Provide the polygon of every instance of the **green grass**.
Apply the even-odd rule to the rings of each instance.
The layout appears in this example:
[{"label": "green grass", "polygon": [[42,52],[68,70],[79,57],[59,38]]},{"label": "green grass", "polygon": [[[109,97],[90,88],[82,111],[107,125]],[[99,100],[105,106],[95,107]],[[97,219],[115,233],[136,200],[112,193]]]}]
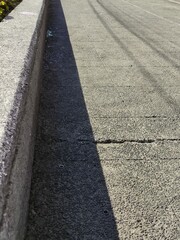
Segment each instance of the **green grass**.
[{"label": "green grass", "polygon": [[1,22],[3,18],[18,5],[22,0],[0,0],[0,20]]}]

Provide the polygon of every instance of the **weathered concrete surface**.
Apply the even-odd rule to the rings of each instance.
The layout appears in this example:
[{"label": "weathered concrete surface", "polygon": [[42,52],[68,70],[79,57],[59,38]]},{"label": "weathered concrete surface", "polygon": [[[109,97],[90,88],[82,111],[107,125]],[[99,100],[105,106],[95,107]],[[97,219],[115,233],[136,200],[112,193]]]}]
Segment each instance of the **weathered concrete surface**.
[{"label": "weathered concrete surface", "polygon": [[20,240],[24,238],[27,216],[32,167],[32,163],[34,146],[34,138],[36,126],[36,122],[39,93],[39,89],[41,76],[40,76],[42,61],[47,10],[47,2],[42,0],[31,2],[24,0],[15,10],[0,23],[0,50],[1,48],[0,60],[1,64],[0,69],[1,73],[0,80],[0,166],[0,240]]},{"label": "weathered concrete surface", "polygon": [[44,78],[41,102],[39,125],[35,156],[31,196],[31,203],[27,236],[27,240],[45,239],[50,240],[82,240],[114,240],[118,239],[129,240],[151,239],[172,240],[180,239],[180,215],[179,202],[180,190],[179,186],[180,170],[180,94],[180,71],[179,13],[180,4],[165,0],[113,0],[109,1],[101,0],[94,1],[90,0],[61,0],[62,8],[59,0],[52,0],[50,9],[49,28],[53,35],[47,38],[46,53],[44,64]]}]

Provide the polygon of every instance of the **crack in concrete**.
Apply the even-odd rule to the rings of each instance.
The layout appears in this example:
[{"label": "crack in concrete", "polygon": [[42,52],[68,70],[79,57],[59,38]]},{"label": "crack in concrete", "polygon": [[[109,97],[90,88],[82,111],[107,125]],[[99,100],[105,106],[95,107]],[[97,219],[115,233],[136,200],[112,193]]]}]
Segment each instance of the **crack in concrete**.
[{"label": "crack in concrete", "polygon": [[155,140],[149,139],[141,139],[143,140],[137,139],[138,140],[131,139],[127,140],[129,139],[116,140],[112,139],[107,139],[105,140],[99,141],[99,140],[94,142],[97,144],[111,144],[111,143],[115,144],[130,143],[151,143],[155,142]]},{"label": "crack in concrete", "polygon": [[113,158],[101,158],[101,162],[106,161],[106,162],[109,161],[109,162],[114,161],[118,162],[119,161],[128,161],[126,160],[131,161],[144,161],[146,162],[154,160],[164,161],[169,160],[167,161],[173,160],[171,161],[178,160],[180,159],[179,157],[170,157],[164,158],[158,157],[154,156],[156,157],[141,158],[123,158],[123,159],[119,157]]},{"label": "crack in concrete", "polygon": [[180,139],[178,138],[171,139],[167,139],[163,138],[165,139],[122,139],[118,140],[112,139],[96,140],[82,139],[72,139],[74,140],[66,139],[56,139],[57,142],[65,143],[63,142],[70,143],[78,143],[76,142],[84,143],[101,144],[120,144],[129,143],[146,144],[150,144],[160,142],[168,142],[168,141],[172,142],[176,142],[180,141]]},{"label": "crack in concrete", "polygon": [[146,144],[158,142],[163,142],[168,141],[175,142],[180,141],[180,139],[178,138],[171,139],[167,139],[163,138],[165,139],[124,139],[120,140],[108,139],[100,141],[99,140],[94,142],[94,143],[99,144],[111,144],[111,143],[115,144],[130,143],[137,143]]}]

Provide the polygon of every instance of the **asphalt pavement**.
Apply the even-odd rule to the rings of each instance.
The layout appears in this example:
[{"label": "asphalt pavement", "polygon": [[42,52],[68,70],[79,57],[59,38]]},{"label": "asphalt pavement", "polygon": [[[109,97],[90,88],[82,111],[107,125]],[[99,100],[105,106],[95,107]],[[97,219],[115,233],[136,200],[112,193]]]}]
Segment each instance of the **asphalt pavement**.
[{"label": "asphalt pavement", "polygon": [[26,240],[151,240],[180,240],[180,234],[180,74],[180,0],[61,0],[51,0],[50,5],[50,10],[43,70],[43,78],[38,130],[34,163],[29,215],[27,235]]}]

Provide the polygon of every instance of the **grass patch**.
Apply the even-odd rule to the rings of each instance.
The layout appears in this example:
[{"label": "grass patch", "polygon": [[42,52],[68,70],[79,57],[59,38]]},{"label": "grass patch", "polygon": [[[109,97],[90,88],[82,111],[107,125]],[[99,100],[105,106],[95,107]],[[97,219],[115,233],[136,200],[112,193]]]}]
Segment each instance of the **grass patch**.
[{"label": "grass patch", "polygon": [[9,14],[9,12],[10,12],[23,0],[0,0],[0,20],[1,22],[3,18]]}]

